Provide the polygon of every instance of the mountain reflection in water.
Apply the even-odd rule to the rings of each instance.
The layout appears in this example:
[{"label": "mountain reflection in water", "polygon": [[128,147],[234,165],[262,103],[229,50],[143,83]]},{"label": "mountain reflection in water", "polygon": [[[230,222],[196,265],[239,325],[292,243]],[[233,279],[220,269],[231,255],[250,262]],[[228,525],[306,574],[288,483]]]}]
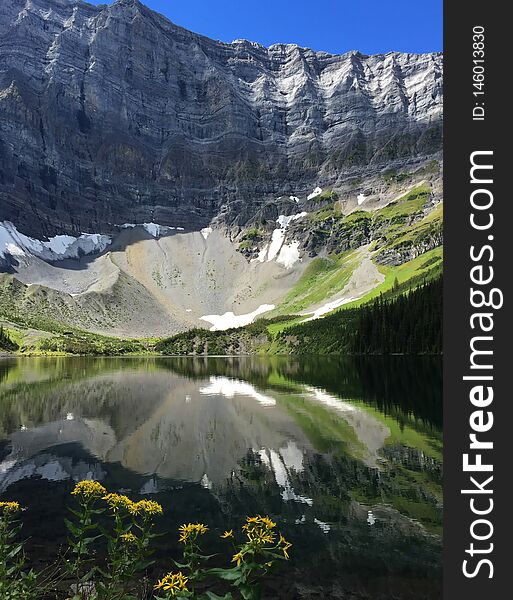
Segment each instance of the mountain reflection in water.
[{"label": "mountain reflection in water", "polygon": [[[0,360],[0,496],[19,500],[29,509],[24,513],[25,529],[33,549],[51,556],[66,537],[62,522],[69,491],[77,479],[98,478],[107,488],[137,496],[151,494],[167,508],[163,528],[174,532],[180,522],[201,519],[217,532],[238,525],[247,514],[266,513],[277,519],[294,544],[293,561],[282,572],[277,590],[270,581],[268,598],[342,597],[351,591],[353,598],[439,598],[441,549],[441,367],[439,359],[394,357],[388,359],[244,358],[21,358]],[[158,559],[178,558],[174,533],[160,541]],[[208,543],[214,552],[219,549],[215,534]]]}]

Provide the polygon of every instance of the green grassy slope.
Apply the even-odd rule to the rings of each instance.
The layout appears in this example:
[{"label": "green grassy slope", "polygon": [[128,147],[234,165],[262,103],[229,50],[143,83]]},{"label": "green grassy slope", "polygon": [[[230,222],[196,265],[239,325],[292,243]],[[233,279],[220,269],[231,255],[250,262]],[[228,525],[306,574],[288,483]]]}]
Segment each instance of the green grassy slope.
[{"label": "green grassy slope", "polygon": [[[121,309],[115,292],[100,304],[94,297],[91,304],[83,307],[64,295],[39,285],[26,286],[11,275],[0,273],[0,324],[4,324],[5,338],[0,344],[0,351],[17,351],[28,354],[114,354],[160,352],[183,354],[238,354],[297,352],[345,352],[356,350],[337,341],[346,323],[357,317],[351,312],[379,298],[389,301],[441,275],[443,262],[442,230],[443,203],[433,204],[430,184],[423,182],[415,184],[409,175],[410,190],[385,206],[374,211],[356,210],[345,216],[336,194],[329,193],[322,197],[323,205],[295,224],[297,236],[309,241],[309,253],[319,253],[310,263],[279,305],[264,318],[245,328],[220,332],[195,329],[164,340],[125,340],[84,330],[101,331],[102,319],[112,327]],[[371,259],[383,278],[382,282],[362,296],[313,324],[302,323],[304,314],[340,295],[347,288],[355,289],[355,271],[364,257]],[[324,340],[325,346],[306,344],[307,331],[321,332],[330,327],[335,328]],[[261,237],[262,233],[258,228],[247,229],[244,239],[251,240]],[[395,182],[400,174],[386,175]]]}]

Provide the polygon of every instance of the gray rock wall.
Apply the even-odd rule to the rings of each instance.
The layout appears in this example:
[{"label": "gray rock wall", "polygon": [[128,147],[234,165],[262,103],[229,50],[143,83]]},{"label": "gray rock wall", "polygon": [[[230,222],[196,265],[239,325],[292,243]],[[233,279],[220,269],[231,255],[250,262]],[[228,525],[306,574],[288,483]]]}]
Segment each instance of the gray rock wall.
[{"label": "gray rock wall", "polygon": [[437,152],[441,149],[442,54],[398,54],[364,56],[355,51],[338,56],[289,45],[275,45],[268,48],[241,39],[230,44],[214,41],[183,29],[134,0],[119,0],[110,6],[93,6],[77,0],[1,0],[0,5],[0,220],[12,220],[23,233],[35,236],[63,233],[96,232],[109,233],[115,224],[149,222],[198,230],[217,216],[227,225],[244,224],[266,203],[289,193],[304,199],[317,185],[334,186],[351,174],[376,172],[392,162],[405,163]]}]

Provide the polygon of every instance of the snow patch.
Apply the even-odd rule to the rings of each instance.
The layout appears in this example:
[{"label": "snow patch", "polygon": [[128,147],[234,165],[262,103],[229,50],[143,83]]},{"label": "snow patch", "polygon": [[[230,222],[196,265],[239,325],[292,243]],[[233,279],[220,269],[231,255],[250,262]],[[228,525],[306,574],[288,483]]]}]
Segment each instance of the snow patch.
[{"label": "snow patch", "polygon": [[357,202],[359,206],[363,203],[366,199],[365,195],[362,193],[360,193],[357,197]]},{"label": "snow patch", "polygon": [[266,304],[261,305],[253,312],[240,315],[236,315],[232,312],[227,312],[222,315],[206,315],[199,318],[212,324],[210,331],[215,331],[241,327],[252,323],[256,316],[274,309],[276,305]]},{"label": "snow patch", "polygon": [[273,230],[271,241],[269,248],[267,256],[267,261],[271,261],[276,258],[283,244],[284,239],[285,235],[285,229],[283,228]]},{"label": "snow patch", "polygon": [[250,397],[258,401],[262,406],[269,407],[276,405],[276,400],[257,391],[254,386],[244,381],[220,376],[210,376],[210,385],[199,389],[200,394],[209,395],[220,395],[230,399],[238,395]]},{"label": "snow patch", "polygon": [[302,218],[308,214],[307,212],[302,212],[296,214],[287,216],[283,215],[280,215],[277,220],[277,222],[280,226],[281,227],[279,228],[286,229],[291,222],[298,219]]},{"label": "snow patch", "polygon": [[5,257],[6,255],[17,256],[33,255],[47,261],[55,261],[70,258],[77,258],[83,255],[102,253],[113,241],[109,235],[84,233],[77,237],[66,235],[59,235],[49,238],[46,242],[25,235],[19,232],[11,222],[5,221],[0,224],[0,257]]},{"label": "snow patch", "polygon": [[307,200],[310,200],[318,196],[323,192],[322,188],[318,187],[316,187],[311,194],[308,195]]},{"label": "snow patch", "polygon": [[252,259],[251,263],[252,262],[261,262],[261,263],[265,262],[267,255],[269,247],[267,243],[260,251],[257,257],[258,258]]},{"label": "snow patch", "polygon": [[126,223],[118,226],[123,229],[127,229],[139,227],[143,227],[147,233],[156,239],[162,236],[171,231],[184,231],[184,228],[182,227],[165,226],[151,222],[152,223]]},{"label": "snow patch", "polygon": [[302,218],[308,214],[306,211],[292,215],[279,215],[277,222],[279,226],[273,231],[270,244],[261,249],[257,258],[252,260],[262,263],[266,261],[269,262],[276,259],[276,262],[287,268],[291,268],[294,264],[300,260],[299,249],[299,242],[294,241],[288,244],[284,244],[286,230],[291,222]]},{"label": "snow patch", "polygon": [[317,319],[321,317],[325,314],[330,312],[356,299],[357,298],[350,297],[348,298],[343,298],[329,302],[325,304],[313,312],[311,316],[303,321],[305,322]]},{"label": "snow patch", "polygon": [[143,226],[144,228],[151,236],[156,238],[160,236],[162,230],[160,225],[153,223],[144,223]]},{"label": "snow patch", "polygon": [[283,245],[276,260],[276,262],[282,265],[286,268],[292,268],[300,259],[299,246],[299,242],[295,241],[291,243]]},{"label": "snow patch", "polygon": [[12,243],[7,243],[5,247],[8,254],[10,254],[13,256],[25,256],[25,252],[19,247]]},{"label": "snow patch", "polygon": [[289,199],[297,203],[299,203],[299,198],[296,196],[291,195],[290,197],[289,195]]},{"label": "snow patch", "polygon": [[208,228],[202,228],[200,232],[204,239],[207,240],[207,239],[212,232],[212,228],[210,227],[206,227]]}]

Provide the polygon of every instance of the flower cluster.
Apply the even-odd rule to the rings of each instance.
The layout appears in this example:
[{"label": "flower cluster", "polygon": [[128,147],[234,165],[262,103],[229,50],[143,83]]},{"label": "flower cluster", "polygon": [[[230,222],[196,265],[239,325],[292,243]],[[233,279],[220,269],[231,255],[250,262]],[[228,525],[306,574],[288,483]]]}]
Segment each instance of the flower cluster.
[{"label": "flower cluster", "polygon": [[[254,517],[247,517],[246,522],[242,528],[247,538],[247,542],[239,547],[237,552],[233,555],[232,560],[238,566],[245,562],[245,558],[248,554],[253,557],[257,554],[261,554],[264,556],[275,556],[274,552],[278,551],[282,553],[284,559],[289,559],[288,551],[292,545],[280,534],[273,530],[278,526],[269,517],[258,515]],[[221,535],[222,539],[235,539],[232,529]],[[272,561],[264,564],[267,568],[272,566]]]},{"label": "flower cluster", "polygon": [[120,511],[131,512],[132,507],[135,503],[127,497],[127,496],[115,493],[109,493],[102,498],[107,504],[112,512],[116,513]]},{"label": "flower cluster", "polygon": [[271,545],[275,543],[276,535],[273,531],[277,524],[267,517],[262,517],[259,515],[255,517],[247,517],[246,523],[242,528],[246,534],[249,542],[253,542],[257,545]]},{"label": "flower cluster", "polygon": [[137,538],[133,533],[129,532],[128,533],[122,534],[120,537],[123,542],[128,544],[132,544],[137,542]]},{"label": "flower cluster", "polygon": [[18,502],[14,501],[6,501],[4,502],[0,502],[0,512],[4,513],[5,514],[13,514],[19,511],[20,510],[20,506]]},{"label": "flower cluster", "polygon": [[180,534],[179,541],[184,544],[192,540],[193,541],[200,535],[204,535],[209,529],[203,524],[199,523],[193,524],[190,523],[181,525],[179,529]]},{"label": "flower cluster", "polygon": [[133,515],[138,515],[153,516],[162,515],[163,511],[162,506],[158,503],[154,501],[150,500],[140,500],[139,502],[133,503],[129,508],[129,512]]},{"label": "flower cluster", "polygon": [[91,480],[84,480],[77,483],[75,487],[71,493],[71,495],[80,496],[82,499],[87,501],[91,499],[98,498],[102,496],[108,492],[106,490],[99,482]]},{"label": "flower cluster", "polygon": [[169,573],[159,580],[155,586],[155,589],[160,589],[167,592],[170,592],[172,596],[175,596],[177,592],[188,592],[187,583],[188,579],[180,570],[176,573]]},{"label": "flower cluster", "polygon": [[150,500],[143,500],[136,502],[130,500],[127,496],[115,493],[110,493],[102,498],[108,505],[110,509],[113,513],[118,513],[119,511],[123,511],[133,516],[143,515],[144,516],[149,516],[162,515],[163,511],[162,506],[157,502]]}]

